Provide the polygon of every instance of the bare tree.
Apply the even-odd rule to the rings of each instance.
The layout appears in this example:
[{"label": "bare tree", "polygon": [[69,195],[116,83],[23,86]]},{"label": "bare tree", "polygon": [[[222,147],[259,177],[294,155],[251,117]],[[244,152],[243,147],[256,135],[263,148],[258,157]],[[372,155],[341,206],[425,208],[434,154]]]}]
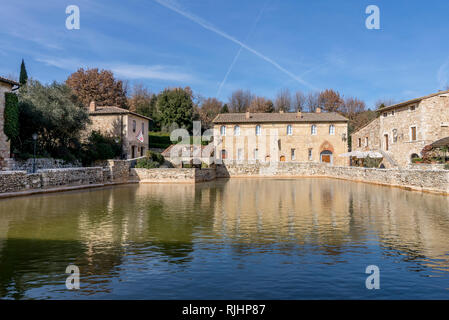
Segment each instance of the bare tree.
[{"label": "bare tree", "polygon": [[221,109],[223,105],[223,103],[215,98],[206,98],[208,99],[203,99],[201,106],[202,107],[198,109],[199,116],[203,127],[207,129],[207,128],[211,128],[212,124],[212,120],[219,114]]},{"label": "bare tree", "polygon": [[376,108],[377,109],[378,109],[389,106],[394,105],[396,103],[395,100],[388,98],[383,98],[378,100],[377,100],[375,104]]},{"label": "bare tree", "polygon": [[326,89],[319,94],[319,103],[321,107],[324,111],[331,112],[336,112],[340,110],[343,105],[344,102],[342,98],[339,93],[331,89]]},{"label": "bare tree", "polygon": [[154,117],[156,110],[156,106],[157,96],[153,93],[145,86],[141,83],[135,83],[132,89],[131,95],[128,99],[128,104],[131,111],[141,114],[148,117]]},{"label": "bare tree", "polygon": [[346,98],[342,107],[340,111],[345,115],[348,119],[353,120],[355,119],[357,115],[365,111],[366,110],[366,106],[365,102],[354,97],[350,97]]},{"label": "bare tree", "polygon": [[249,90],[245,91],[244,91],[240,89],[235,91],[234,91],[231,96],[228,104],[230,108],[231,112],[239,113],[244,112],[248,109],[251,103],[253,97],[250,91]]},{"label": "bare tree", "polygon": [[319,101],[319,93],[315,92],[310,92],[306,97],[305,102],[306,110],[309,112],[315,112],[318,107],[320,106]]},{"label": "bare tree", "polygon": [[248,110],[251,112],[256,113],[267,113],[274,112],[274,106],[272,101],[267,99],[263,97],[259,97],[255,96],[252,100],[250,106]]},{"label": "bare tree", "polygon": [[292,102],[291,95],[289,89],[281,89],[277,95],[275,102],[275,108],[276,112],[282,111],[287,112],[291,109]]},{"label": "bare tree", "polygon": [[293,105],[294,111],[299,111],[305,109],[306,105],[306,97],[303,92],[299,91],[297,91],[294,95],[292,105]]}]

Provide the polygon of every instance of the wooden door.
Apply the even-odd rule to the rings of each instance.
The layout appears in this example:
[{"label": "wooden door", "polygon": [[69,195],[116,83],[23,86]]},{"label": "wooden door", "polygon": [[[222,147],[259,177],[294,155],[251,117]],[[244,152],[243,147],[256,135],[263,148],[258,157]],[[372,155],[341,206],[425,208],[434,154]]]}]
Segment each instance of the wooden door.
[{"label": "wooden door", "polygon": [[285,162],[285,156],[281,156],[280,159],[281,162]]},{"label": "wooden door", "polygon": [[325,156],[323,153],[322,158],[323,159],[321,159],[323,163],[331,163],[331,156],[326,154]]}]

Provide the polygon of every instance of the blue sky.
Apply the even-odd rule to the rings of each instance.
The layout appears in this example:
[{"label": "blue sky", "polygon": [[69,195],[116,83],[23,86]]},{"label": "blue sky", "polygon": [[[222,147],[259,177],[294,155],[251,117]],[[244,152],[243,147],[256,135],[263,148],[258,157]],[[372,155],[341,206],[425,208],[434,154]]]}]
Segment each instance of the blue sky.
[{"label": "blue sky", "polygon": [[[139,0],[115,1],[59,0],[47,1],[3,0],[0,7],[0,75],[18,74],[20,62],[24,57],[29,76],[44,82],[63,81],[80,67],[95,67],[112,69],[117,77],[133,82],[142,82],[155,92],[169,86],[191,86],[194,92],[206,97],[217,97],[225,102],[234,89],[248,89],[256,94],[273,98],[280,89],[288,87],[292,93],[298,90],[306,92],[328,88],[336,89],[345,96],[354,96],[365,100],[370,107],[379,99],[384,98],[399,101],[435,92],[449,85],[449,20],[447,16],[449,0],[424,1],[412,0],[370,0],[294,0]],[[365,27],[366,7],[373,4],[380,8],[381,30],[369,30]],[[65,10],[68,5],[77,5],[80,9],[80,30],[67,30],[65,26],[66,15]]]}]

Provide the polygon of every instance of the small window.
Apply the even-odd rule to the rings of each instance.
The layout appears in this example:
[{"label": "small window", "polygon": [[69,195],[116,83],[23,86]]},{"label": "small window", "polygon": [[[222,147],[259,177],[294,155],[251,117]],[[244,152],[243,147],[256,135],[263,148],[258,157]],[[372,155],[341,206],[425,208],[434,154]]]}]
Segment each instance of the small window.
[{"label": "small window", "polygon": [[313,159],[312,154],[312,150],[314,149],[308,149],[308,157],[309,161],[312,161]]},{"label": "small window", "polygon": [[361,147],[362,143],[362,141],[360,137],[358,140],[358,147]]},{"label": "small window", "polygon": [[383,112],[383,117],[387,117],[388,115],[388,113],[386,111],[384,114]]},{"label": "small window", "polygon": [[141,128],[142,134],[145,134],[145,123],[142,123]]},{"label": "small window", "polygon": [[395,111],[393,110],[392,109],[391,115],[394,116],[395,115]]},{"label": "small window", "polygon": [[335,135],[335,126],[331,124],[329,127],[329,134],[331,135]]},{"label": "small window", "polygon": [[226,127],[225,126],[221,126],[220,128],[220,132],[221,136],[226,136]]},{"label": "small window", "polygon": [[316,135],[317,133],[317,129],[316,125],[312,125],[311,128],[311,133],[312,135]]},{"label": "small window", "polygon": [[287,127],[287,135],[292,135],[292,127],[293,126],[289,125]]},{"label": "small window", "polygon": [[365,139],[365,146],[368,147],[369,145],[369,139],[367,136]]},{"label": "small window", "polygon": [[291,159],[292,161],[296,160],[296,156],[295,152],[296,150],[295,149],[291,149]]},{"label": "small window", "polygon": [[134,119],[132,123],[133,127],[133,132],[136,132],[136,122]]},{"label": "small window", "polygon": [[145,156],[144,155],[145,148],[143,147],[141,147],[141,157]]},{"label": "small window", "polygon": [[414,127],[409,128],[411,129],[411,141],[416,141],[417,139],[417,129],[418,128]]},{"label": "small window", "polygon": [[417,106],[414,105],[410,106],[410,111],[415,111],[416,107]]},{"label": "small window", "polygon": [[256,136],[260,136],[261,134],[261,126],[259,125],[257,125],[255,130]]},{"label": "small window", "polygon": [[221,159],[227,159],[227,153],[225,149],[221,150]]},{"label": "small window", "polygon": [[238,125],[234,127],[234,134],[235,136],[239,136],[240,134],[240,128]]}]

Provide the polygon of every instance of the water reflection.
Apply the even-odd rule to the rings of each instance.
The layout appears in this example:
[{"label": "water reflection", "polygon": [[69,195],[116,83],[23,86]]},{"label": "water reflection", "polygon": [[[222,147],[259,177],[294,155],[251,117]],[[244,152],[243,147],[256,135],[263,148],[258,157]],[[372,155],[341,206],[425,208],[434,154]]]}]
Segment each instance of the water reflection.
[{"label": "water reflection", "polygon": [[[312,265],[316,269],[328,266],[356,265],[355,259],[362,256],[366,260],[383,257],[379,263],[398,263],[411,272],[449,272],[449,198],[357,183],[324,179],[233,179],[198,185],[135,185],[4,200],[0,201],[0,297],[27,298],[67,297],[65,286],[65,268],[70,264],[77,264],[81,270],[83,287],[79,295],[129,296],[131,290],[139,291],[139,282],[126,288],[126,283],[134,283],[143,276],[154,281],[165,281],[160,290],[176,286],[189,278],[210,278],[209,284],[226,288],[226,276],[237,274],[239,268],[250,268],[256,274],[264,268],[257,259],[267,258],[266,272],[273,281],[285,280],[267,269],[281,264],[294,265],[300,261],[304,265]],[[293,275],[286,274],[285,279],[295,279]],[[203,271],[204,266],[213,267]]]}]

